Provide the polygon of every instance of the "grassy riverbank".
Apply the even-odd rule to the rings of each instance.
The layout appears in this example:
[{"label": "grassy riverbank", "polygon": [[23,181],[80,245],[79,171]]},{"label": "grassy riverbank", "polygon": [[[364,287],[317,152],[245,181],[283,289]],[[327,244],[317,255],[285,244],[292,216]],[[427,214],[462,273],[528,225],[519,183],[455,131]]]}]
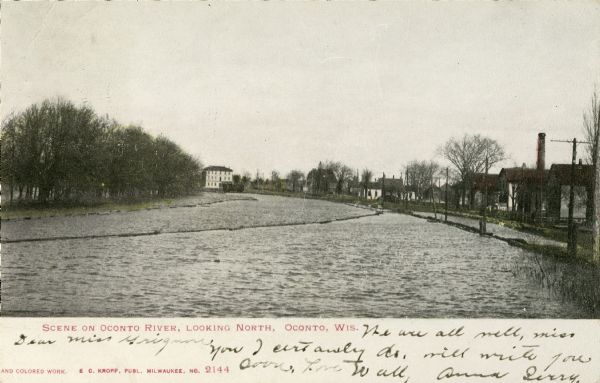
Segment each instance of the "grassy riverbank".
[{"label": "grassy riverbank", "polygon": [[0,213],[0,219],[30,218],[60,216],[79,215],[94,213],[99,213],[141,210],[151,208],[155,208],[167,206],[172,203],[172,199],[161,198],[163,199],[138,199],[116,200],[106,200],[83,203],[75,203],[37,204],[19,204],[7,205],[3,204]]}]

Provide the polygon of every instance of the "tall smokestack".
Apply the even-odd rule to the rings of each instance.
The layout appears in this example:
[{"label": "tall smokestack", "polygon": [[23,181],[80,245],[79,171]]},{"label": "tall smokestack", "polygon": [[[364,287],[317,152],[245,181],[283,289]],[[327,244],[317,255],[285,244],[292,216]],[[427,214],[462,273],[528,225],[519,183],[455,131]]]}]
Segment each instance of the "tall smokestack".
[{"label": "tall smokestack", "polygon": [[539,133],[538,135],[537,152],[537,157],[536,166],[537,170],[544,170],[545,168],[545,133]]}]

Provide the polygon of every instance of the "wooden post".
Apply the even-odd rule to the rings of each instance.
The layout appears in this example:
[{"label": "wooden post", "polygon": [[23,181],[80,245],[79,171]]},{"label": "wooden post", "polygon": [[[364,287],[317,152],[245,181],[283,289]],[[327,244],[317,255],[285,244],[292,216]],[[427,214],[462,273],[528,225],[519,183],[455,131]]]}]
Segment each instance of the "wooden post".
[{"label": "wooden post", "polygon": [[385,173],[383,173],[382,182],[382,201],[381,205],[382,209],[384,208],[385,198]]},{"label": "wooden post", "polygon": [[576,235],[575,232],[576,228],[574,224],[573,213],[574,215],[574,189],[575,177],[576,155],[576,149],[577,141],[575,137],[572,142],[573,142],[572,156],[571,171],[570,188],[569,195],[568,218],[568,253],[573,256],[575,256],[577,251]]},{"label": "wooden post", "polygon": [[445,216],[444,221],[447,222],[448,212],[448,185],[449,179],[448,181],[449,170],[447,166],[446,171],[446,176],[445,195]]},{"label": "wooden post", "polygon": [[522,214],[521,221],[523,224],[525,221],[525,174],[525,163],[523,163],[522,168],[521,189],[521,194],[520,198]]},{"label": "wooden post", "polygon": [[408,201],[409,197],[408,182],[408,167],[405,172],[405,209],[408,210]]},{"label": "wooden post", "polygon": [[484,189],[485,191],[483,203],[483,210],[482,219],[480,225],[480,234],[482,235],[486,233],[487,208],[488,202],[488,190],[487,186],[488,166],[488,157],[486,156],[485,166],[484,183]]},{"label": "wooden post", "polygon": [[441,177],[438,177],[438,205],[441,206]]},{"label": "wooden post", "polygon": [[433,177],[432,175],[431,182],[431,197],[433,204],[434,213],[434,217],[437,221],[437,210],[435,202],[434,189],[433,190],[434,186]]}]

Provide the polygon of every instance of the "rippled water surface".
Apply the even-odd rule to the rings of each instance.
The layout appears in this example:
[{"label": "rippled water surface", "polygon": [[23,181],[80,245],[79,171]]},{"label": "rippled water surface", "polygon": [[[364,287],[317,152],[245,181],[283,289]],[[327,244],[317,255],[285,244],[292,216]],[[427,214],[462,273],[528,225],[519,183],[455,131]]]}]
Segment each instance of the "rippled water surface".
[{"label": "rippled water surface", "polygon": [[[253,200],[234,200],[202,206],[170,208],[134,212],[2,222],[2,238],[6,240],[119,234],[159,233],[145,236],[92,238],[10,243],[2,244],[2,316],[239,316],[262,317],[287,316],[452,317],[587,317],[591,315],[584,305],[569,301],[532,277],[539,268],[559,274],[562,267],[539,256],[510,246],[503,242],[410,216],[388,213],[375,216],[369,210],[321,201],[255,195]],[[206,196],[185,204],[197,204]]]}]

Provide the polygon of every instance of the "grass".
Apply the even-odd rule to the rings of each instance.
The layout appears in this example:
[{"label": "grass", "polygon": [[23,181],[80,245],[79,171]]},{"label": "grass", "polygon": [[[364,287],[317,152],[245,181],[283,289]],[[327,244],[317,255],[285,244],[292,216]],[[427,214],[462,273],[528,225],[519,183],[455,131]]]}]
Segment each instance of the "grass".
[{"label": "grass", "polygon": [[94,201],[83,203],[28,204],[23,204],[3,205],[0,214],[0,219],[6,219],[25,218],[76,215],[114,211],[133,211],[159,207],[169,205],[173,199],[149,199],[138,199],[116,200]]}]

